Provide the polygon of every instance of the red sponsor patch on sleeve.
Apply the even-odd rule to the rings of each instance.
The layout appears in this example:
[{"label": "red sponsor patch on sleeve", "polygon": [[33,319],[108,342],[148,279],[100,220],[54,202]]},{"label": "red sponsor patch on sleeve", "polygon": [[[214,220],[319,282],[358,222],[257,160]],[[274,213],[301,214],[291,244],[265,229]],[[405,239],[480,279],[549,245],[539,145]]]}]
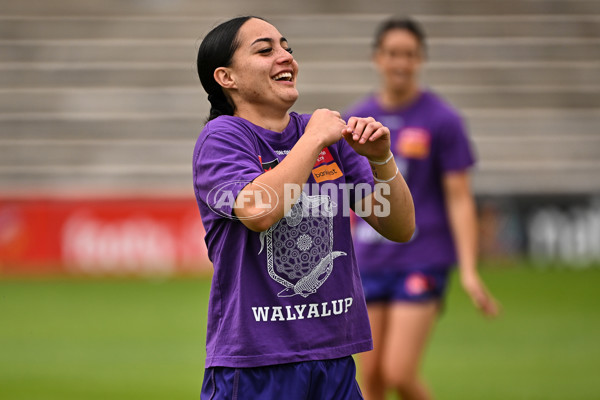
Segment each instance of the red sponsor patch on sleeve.
[{"label": "red sponsor patch on sleeve", "polygon": [[316,167],[322,164],[329,163],[333,161],[333,158],[328,148],[327,147],[322,149],[316,160],[314,167]]}]

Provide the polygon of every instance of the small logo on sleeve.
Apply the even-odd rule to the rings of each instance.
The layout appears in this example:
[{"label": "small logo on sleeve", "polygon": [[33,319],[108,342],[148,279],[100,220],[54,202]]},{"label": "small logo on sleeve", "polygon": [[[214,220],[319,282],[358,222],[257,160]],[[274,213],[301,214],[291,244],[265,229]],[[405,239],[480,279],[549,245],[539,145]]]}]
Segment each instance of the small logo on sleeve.
[{"label": "small logo on sleeve", "polygon": [[331,162],[334,160],[328,148],[326,147],[324,148],[323,148],[316,160],[314,167],[316,167],[322,164],[326,164]]},{"label": "small logo on sleeve", "polygon": [[431,141],[431,135],[426,129],[410,127],[401,131],[396,145],[396,149],[399,154],[406,158],[419,159],[423,159],[428,157],[430,153]]},{"label": "small logo on sleeve", "polygon": [[279,164],[279,160],[276,158],[273,160],[267,162],[263,162],[262,159],[263,158],[259,155],[258,157],[264,171],[266,172],[272,169]]},{"label": "small logo on sleeve", "polygon": [[314,178],[317,183],[320,183],[324,181],[328,181],[337,179],[343,176],[343,174],[340,169],[336,162],[330,163],[332,164],[323,165],[313,169],[312,172]]}]

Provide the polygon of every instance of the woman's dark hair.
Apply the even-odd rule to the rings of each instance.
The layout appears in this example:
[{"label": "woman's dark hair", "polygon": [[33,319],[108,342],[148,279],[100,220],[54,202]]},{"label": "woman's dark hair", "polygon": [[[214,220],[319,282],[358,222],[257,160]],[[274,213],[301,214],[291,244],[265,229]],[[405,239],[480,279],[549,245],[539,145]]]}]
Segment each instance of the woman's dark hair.
[{"label": "woman's dark hair", "polygon": [[254,18],[263,19],[253,16],[243,16],[232,19],[221,24],[211,30],[205,37],[202,42],[198,51],[197,62],[197,69],[199,78],[204,89],[208,95],[208,99],[211,105],[208,121],[212,120],[220,115],[233,115],[236,107],[228,100],[220,85],[214,80],[214,72],[217,68],[230,66],[234,54],[239,46],[238,33],[242,25],[250,19]]},{"label": "woman's dark hair", "polygon": [[425,32],[421,25],[416,21],[408,17],[402,17],[398,18],[391,18],[382,22],[377,29],[375,36],[375,40],[373,44],[374,49],[380,48],[383,38],[388,31],[396,29],[405,30],[411,33],[417,40],[425,55],[427,49],[426,44],[426,37]]}]

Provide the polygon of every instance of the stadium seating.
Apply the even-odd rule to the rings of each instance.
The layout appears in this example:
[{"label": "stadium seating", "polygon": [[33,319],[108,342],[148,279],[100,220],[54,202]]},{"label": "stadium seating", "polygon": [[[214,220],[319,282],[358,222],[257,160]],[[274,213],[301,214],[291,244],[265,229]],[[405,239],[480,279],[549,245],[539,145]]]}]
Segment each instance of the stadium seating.
[{"label": "stadium seating", "polygon": [[0,193],[129,194],[192,196],[191,167],[192,149],[209,108],[195,71],[195,56],[200,40],[216,23],[236,15],[253,14],[268,18],[288,39],[300,64],[299,99],[294,110],[307,113],[320,106],[342,110],[378,85],[369,58],[372,35],[376,24],[388,15],[410,14],[422,21],[429,35],[429,57],[423,80],[461,109],[466,118],[480,159],[473,184],[478,195],[550,193],[599,194],[600,188],[600,1],[508,0],[499,2],[430,0],[384,1],[348,0],[281,2],[231,0],[121,1],[82,2],[77,0],[37,1],[0,0],[0,183]]}]

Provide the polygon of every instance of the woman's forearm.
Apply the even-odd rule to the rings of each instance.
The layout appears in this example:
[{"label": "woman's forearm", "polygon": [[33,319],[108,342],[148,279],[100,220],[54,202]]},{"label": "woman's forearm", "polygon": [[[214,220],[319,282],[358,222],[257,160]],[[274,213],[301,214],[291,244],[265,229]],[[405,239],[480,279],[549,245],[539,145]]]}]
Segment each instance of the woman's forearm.
[{"label": "woman's forearm", "polygon": [[307,181],[318,155],[323,147],[321,141],[313,136],[303,135],[283,160],[274,168],[260,175],[252,182],[245,186],[236,198],[235,207],[235,214],[249,229],[259,232],[266,230],[285,215],[298,198],[302,187]]}]

